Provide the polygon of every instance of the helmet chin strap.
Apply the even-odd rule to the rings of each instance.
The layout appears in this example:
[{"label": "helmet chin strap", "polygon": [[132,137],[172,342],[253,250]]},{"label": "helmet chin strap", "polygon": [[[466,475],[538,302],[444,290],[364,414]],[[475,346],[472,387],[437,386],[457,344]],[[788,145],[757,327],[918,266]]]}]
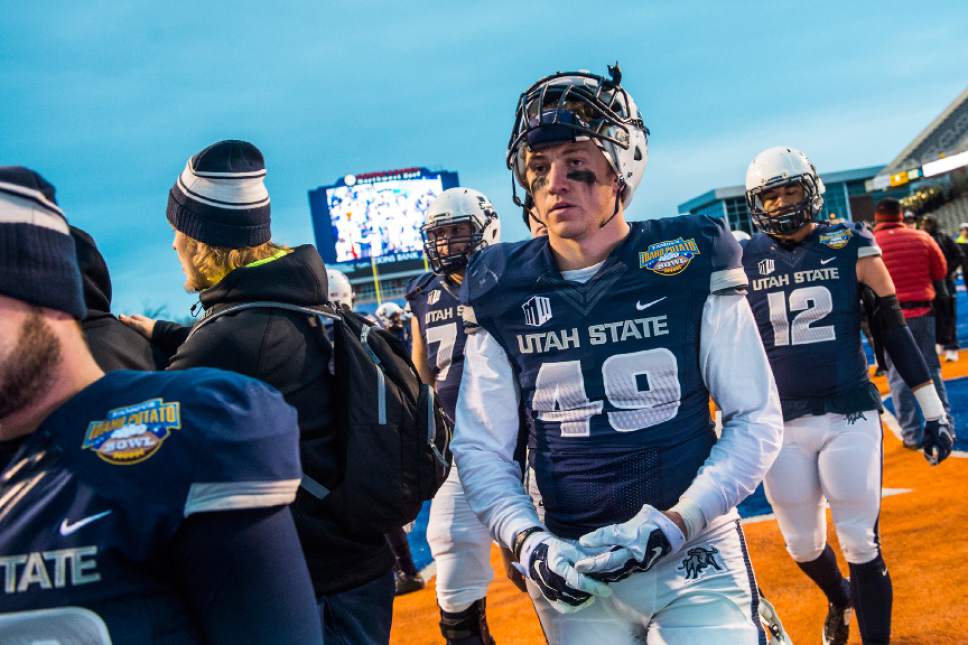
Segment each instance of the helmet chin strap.
[{"label": "helmet chin strap", "polygon": [[598,226],[601,229],[608,225],[612,220],[618,214],[621,200],[625,190],[627,189],[627,185],[623,177],[618,177],[617,182],[618,185],[612,214],[603,222]]}]

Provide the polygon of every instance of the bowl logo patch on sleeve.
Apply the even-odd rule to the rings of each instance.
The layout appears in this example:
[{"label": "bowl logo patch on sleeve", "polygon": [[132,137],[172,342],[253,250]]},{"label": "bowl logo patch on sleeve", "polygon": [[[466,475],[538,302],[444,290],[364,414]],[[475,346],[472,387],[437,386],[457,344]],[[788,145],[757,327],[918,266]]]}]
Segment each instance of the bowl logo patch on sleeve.
[{"label": "bowl logo patch on sleeve", "polygon": [[645,268],[659,275],[670,276],[683,272],[700,252],[694,238],[686,239],[680,237],[673,240],[667,240],[649,245],[647,249],[639,252],[639,258],[640,268]]},{"label": "bowl logo patch on sleeve", "polygon": [[102,460],[115,465],[128,465],[138,463],[152,457],[170,435],[172,430],[179,430],[181,426],[179,402],[165,402],[160,397],[136,404],[114,409],[108,412],[106,419],[91,421],[88,425],[82,445],[83,449],[93,450]]},{"label": "bowl logo patch on sleeve", "polygon": [[820,235],[819,242],[834,250],[838,250],[846,247],[852,235],[851,229],[843,229],[841,230],[834,231]]}]

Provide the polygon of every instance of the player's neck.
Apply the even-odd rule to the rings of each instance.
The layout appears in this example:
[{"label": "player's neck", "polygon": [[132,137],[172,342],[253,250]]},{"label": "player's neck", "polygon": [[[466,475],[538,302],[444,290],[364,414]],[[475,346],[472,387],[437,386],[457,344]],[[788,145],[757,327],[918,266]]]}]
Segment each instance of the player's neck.
[{"label": "player's neck", "polygon": [[581,238],[565,238],[549,235],[549,245],[555,257],[558,271],[566,271],[585,268],[599,263],[605,260],[615,247],[625,239],[630,231],[630,227],[620,213],[605,226],[601,228],[597,227]]},{"label": "player's neck", "polygon": [[96,363],[82,340],[78,339],[83,345],[66,351],[61,361],[55,369],[55,374],[51,383],[43,394],[26,408],[7,417],[0,423],[0,440],[9,440],[24,436],[33,432],[58,408],[82,390],[102,377],[104,373]]},{"label": "player's neck", "polygon": [[815,222],[810,222],[791,234],[777,237],[784,243],[793,245],[801,242],[809,236],[816,229],[817,225]]}]

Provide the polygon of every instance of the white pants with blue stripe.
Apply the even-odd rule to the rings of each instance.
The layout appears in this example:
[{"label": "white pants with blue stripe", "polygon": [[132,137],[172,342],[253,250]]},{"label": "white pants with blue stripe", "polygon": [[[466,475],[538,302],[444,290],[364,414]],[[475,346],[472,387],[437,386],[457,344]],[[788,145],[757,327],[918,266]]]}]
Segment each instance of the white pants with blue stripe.
[{"label": "white pants with blue stripe", "polygon": [[825,548],[827,536],[825,501],[829,503],[839,542],[847,563],[861,564],[871,561],[879,554],[877,527],[881,497],[882,428],[878,411],[867,411],[849,416],[833,413],[800,417],[785,423],[782,449],[765,478],[765,492],[777,518],[789,554],[796,562],[808,562],[817,558]]},{"label": "white pants with blue stripe", "polygon": [[592,604],[574,614],[559,614],[544,598],[536,587],[529,582],[529,590],[549,642],[567,645],[615,645],[647,643],[651,645],[753,645],[766,642],[758,620],[758,596],[756,584],[738,517],[734,512],[717,519],[705,532],[686,543],[680,551],[667,557],[648,572],[638,573],[611,585],[613,593],[609,598],[596,598]]}]

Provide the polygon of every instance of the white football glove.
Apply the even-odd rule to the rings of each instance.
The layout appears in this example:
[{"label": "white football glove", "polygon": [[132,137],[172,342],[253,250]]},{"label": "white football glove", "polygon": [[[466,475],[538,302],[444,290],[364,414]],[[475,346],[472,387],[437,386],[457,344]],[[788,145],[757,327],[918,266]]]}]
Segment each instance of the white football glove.
[{"label": "white football glove", "polygon": [[605,582],[616,582],[636,572],[649,570],[664,557],[681,549],[685,541],[685,537],[677,525],[660,511],[647,504],[632,518],[625,523],[606,526],[580,537],[579,546],[591,552],[609,549],[605,552],[579,560],[575,565],[576,571]]},{"label": "white football glove", "polygon": [[589,555],[578,548],[546,531],[540,531],[529,536],[524,543],[518,567],[522,568],[524,574],[538,586],[542,594],[559,613],[574,613],[592,604],[596,596],[606,597],[612,594],[608,586],[581,573],[575,569],[574,562]]}]

